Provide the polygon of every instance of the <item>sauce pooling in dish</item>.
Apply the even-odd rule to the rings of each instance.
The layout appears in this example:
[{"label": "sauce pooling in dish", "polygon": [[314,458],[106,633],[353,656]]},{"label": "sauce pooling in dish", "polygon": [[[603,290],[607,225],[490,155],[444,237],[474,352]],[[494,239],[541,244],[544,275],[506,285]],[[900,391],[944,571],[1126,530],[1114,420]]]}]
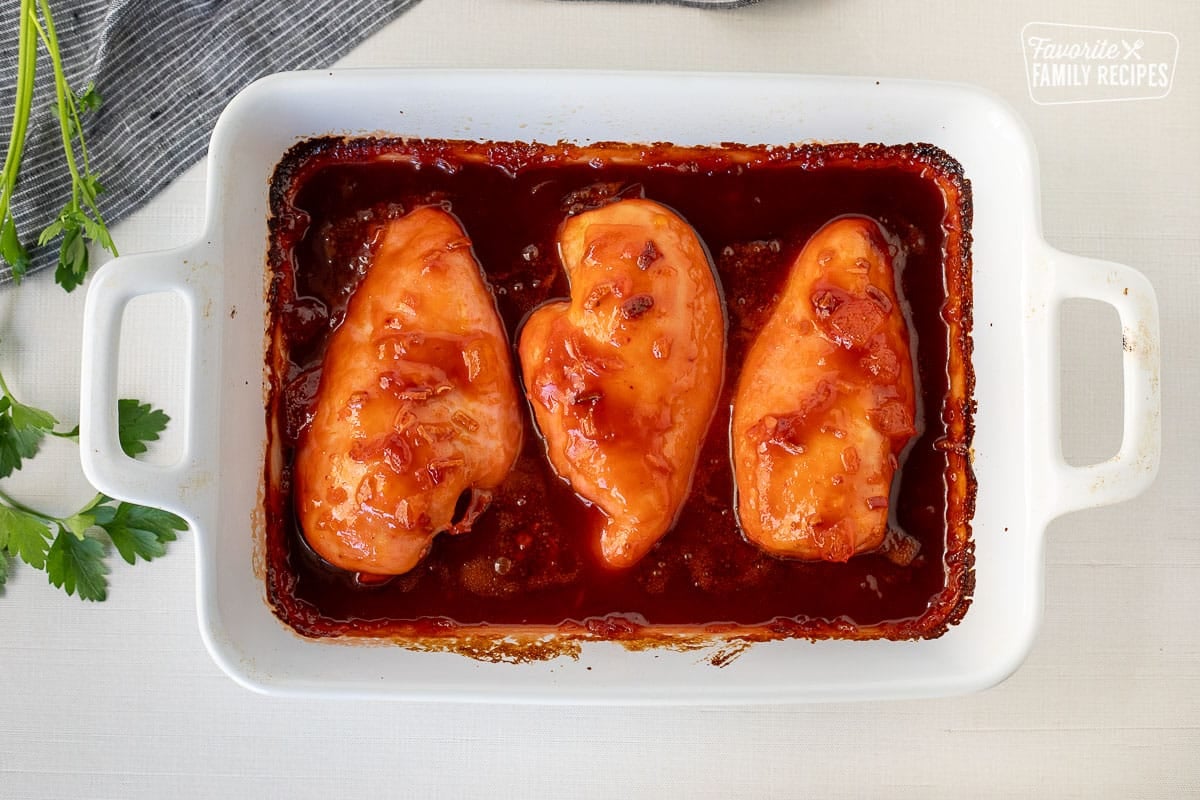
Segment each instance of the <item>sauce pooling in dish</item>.
[{"label": "sauce pooling in dish", "polygon": [[[655,628],[722,629],[753,637],[921,637],[938,635],[965,610],[971,587],[969,528],[973,482],[967,462],[970,414],[969,190],[956,162],[929,146],[811,145],[788,147],[679,147],[668,145],[542,145],[529,143],[327,139],[298,144],[276,171],[272,194],[270,414],[278,456],[270,463],[265,494],[267,595],[277,614],[292,628],[309,636],[445,637],[526,627],[634,639]],[[614,571],[596,557],[596,533],[606,521],[600,508],[587,505],[553,470],[528,408],[521,407],[522,442],[514,465],[465,536],[436,536],[421,563],[388,582],[364,587],[350,573],[330,567],[304,540],[294,509],[296,450],[312,421],[323,356],[373,253],[370,232],[424,205],[447,206],[469,234],[510,343],[534,308],[573,294],[556,247],[562,222],[623,199],[652,199],[685,219],[712,255],[727,317],[726,370],[713,421],[701,441],[691,486],[670,530],[635,565]],[[737,524],[729,413],[748,351],[778,304],[790,266],[813,234],[835,217],[853,214],[873,219],[892,235],[904,258],[896,276],[903,312],[912,324],[911,350],[919,391],[915,434],[898,467],[888,510],[896,526],[921,544],[916,558],[905,567],[873,551],[840,563],[777,558],[745,539]]]}]

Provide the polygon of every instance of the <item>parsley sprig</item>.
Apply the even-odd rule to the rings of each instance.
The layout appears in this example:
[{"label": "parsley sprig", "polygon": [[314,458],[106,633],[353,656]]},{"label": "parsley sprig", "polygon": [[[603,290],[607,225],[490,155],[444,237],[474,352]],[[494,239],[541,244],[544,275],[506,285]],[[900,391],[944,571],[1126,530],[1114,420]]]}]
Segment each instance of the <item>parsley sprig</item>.
[{"label": "parsley sprig", "polygon": [[83,116],[99,107],[102,100],[91,83],[78,96],[72,92],[66,80],[59,44],[48,0],[21,0],[18,45],[17,87],[12,128],[0,182],[0,256],[11,268],[14,281],[19,283],[29,269],[30,257],[17,230],[11,208],[32,108],[39,39],[49,55],[54,79],[55,101],[52,110],[58,121],[64,157],[71,179],[71,196],[56,218],[40,232],[37,243],[43,247],[61,236],[55,279],[68,293],[82,283],[89,269],[88,242],[95,242],[116,257],[117,251],[96,199],[104,190],[91,166],[82,126]]},{"label": "parsley sprig", "polygon": [[[188,526],[182,518],[162,510],[114,500],[100,493],[71,515],[57,516],[31,507],[0,490],[0,589],[7,579],[10,558],[19,559],[34,569],[46,571],[51,584],[85,600],[104,600],[107,595],[108,553],[110,544],[129,565],[164,555],[166,545]],[[57,431],[58,420],[49,412],[18,402],[0,373],[0,479],[8,477],[36,454],[45,436],[50,435],[77,440],[78,429]],[[156,441],[170,420],[164,412],[136,400],[123,399],[118,402],[118,433],[122,449],[132,457],[147,452],[147,442]]]},{"label": "parsley sprig", "polygon": [[[104,190],[91,164],[83,132],[83,117],[98,108],[102,100],[91,83],[77,96],[67,82],[49,0],[20,0],[15,101],[8,145],[0,175],[0,259],[8,263],[18,284],[31,268],[30,255],[18,231],[12,207],[33,106],[39,41],[44,48],[52,67],[55,104],[51,107],[58,124],[64,158],[71,182],[71,196],[54,220],[41,231],[36,243],[42,247],[60,238],[55,280],[68,292],[82,284],[89,268],[88,242],[94,242],[116,256],[117,252],[96,199]],[[6,582],[11,559],[18,559],[35,569],[46,571],[51,584],[85,600],[104,600],[107,593],[107,555],[114,548],[127,563],[157,558],[187,525],[180,517],[165,511],[117,501],[99,493],[73,514],[58,517],[29,506],[0,489],[0,590]],[[9,477],[37,454],[46,435],[78,441],[78,428],[60,431],[58,421],[50,412],[19,402],[0,374],[0,481]],[[169,421],[166,413],[134,400],[118,401],[120,446],[132,457],[146,452],[146,442],[157,440]]]}]

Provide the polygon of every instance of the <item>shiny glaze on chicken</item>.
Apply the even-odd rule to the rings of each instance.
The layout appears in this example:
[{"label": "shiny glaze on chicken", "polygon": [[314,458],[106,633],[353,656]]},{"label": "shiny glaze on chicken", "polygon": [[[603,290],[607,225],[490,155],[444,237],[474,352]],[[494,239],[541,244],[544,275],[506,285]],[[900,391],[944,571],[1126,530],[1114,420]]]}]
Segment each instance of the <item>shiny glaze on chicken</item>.
[{"label": "shiny glaze on chicken", "polygon": [[533,311],[521,332],[519,350],[525,385],[551,464],[579,495],[603,510],[605,518],[599,539],[601,557],[610,567],[627,568],[638,562],[672,526],[687,495],[703,438],[712,419],[724,374],[725,325],[719,292],[708,256],[692,228],[670,209],[649,200],[626,199],[571,217],[560,228],[557,245],[570,285],[570,301],[553,301]]},{"label": "shiny glaze on chicken", "polygon": [[344,320],[329,339],[311,424],[302,437],[295,462],[296,505],[304,537],[318,554],[337,567],[369,574],[394,575],[410,571],[426,553],[435,534],[466,532],[510,470],[520,450],[522,423],[506,336],[467,236],[450,213],[426,206],[384,225],[371,265],[351,299]]},{"label": "shiny glaze on chicken", "polygon": [[732,422],[732,443],[740,525],[746,537],[770,554],[805,560],[845,561],[859,553],[884,549],[897,559],[912,559],[915,542],[899,534],[887,535],[892,480],[901,451],[916,432],[914,379],[906,324],[898,298],[890,246],[877,222],[864,217],[845,217],[830,222],[813,235],[792,264],[777,305],[748,352],[735,395]]}]

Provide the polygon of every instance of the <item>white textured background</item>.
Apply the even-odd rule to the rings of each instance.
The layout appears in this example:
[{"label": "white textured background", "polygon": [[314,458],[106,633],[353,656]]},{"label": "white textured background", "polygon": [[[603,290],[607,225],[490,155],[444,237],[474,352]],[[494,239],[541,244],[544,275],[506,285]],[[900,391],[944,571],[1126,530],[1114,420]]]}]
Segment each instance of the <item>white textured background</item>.
[{"label": "white textured background", "polygon": [[[346,58],[345,65],[657,68],[867,74],[967,81],[1005,96],[1032,128],[1041,156],[1045,237],[1063,250],[1129,263],[1147,274],[1158,290],[1163,322],[1164,451],[1159,482],[1136,502],[1066,517],[1048,530],[1045,622],[1033,654],[1015,676],[997,688],[971,697],[900,703],[737,709],[540,708],[271,700],[245,692],[222,675],[205,654],[195,624],[193,548],[185,538],[160,562],[131,569],[117,562],[107,603],[87,606],[47,586],[42,575],[16,566],[0,605],[0,798],[468,796],[809,797],[911,796],[1200,797],[1200,554],[1198,438],[1197,275],[1200,254],[1200,5],[1166,0],[1026,0],[984,3],[875,0],[771,0],[732,13],[549,0],[426,0]],[[1018,33],[1033,20],[1172,31],[1181,41],[1174,89],[1167,99],[1146,102],[1042,107],[1029,102]],[[76,417],[82,292],[66,297],[44,274],[17,290],[0,289],[0,365],[19,396],[72,420]],[[1116,449],[1120,411],[1119,332],[1112,312],[1082,302],[1067,314],[1065,448],[1076,461],[1098,460]],[[178,406],[177,326],[171,304],[150,298],[135,306],[121,379],[124,391]],[[200,232],[204,176],[196,167],[113,234],[125,253],[180,245]],[[73,507],[87,494],[71,445],[63,444],[5,487],[47,507]]]}]

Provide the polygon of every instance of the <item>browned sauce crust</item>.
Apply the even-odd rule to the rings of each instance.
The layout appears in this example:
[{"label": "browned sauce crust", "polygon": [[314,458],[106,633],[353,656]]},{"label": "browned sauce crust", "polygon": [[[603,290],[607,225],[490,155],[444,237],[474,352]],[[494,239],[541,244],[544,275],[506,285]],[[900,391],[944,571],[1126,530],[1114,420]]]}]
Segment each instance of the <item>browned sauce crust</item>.
[{"label": "browned sauce crust", "polygon": [[[969,464],[974,388],[970,356],[970,188],[956,160],[931,145],[798,145],[789,147],[553,144],[328,138],[300,143],[279,163],[271,187],[268,342],[268,426],[274,437],[265,476],[266,596],[280,619],[304,636],[363,636],[507,661],[576,653],[580,639],[610,639],[633,647],[792,638],[933,638],[966,612],[973,588],[971,526],[976,483]],[[691,491],[672,529],[635,565],[618,573],[602,567],[593,550],[599,511],[585,506],[553,472],[527,412],[521,456],[469,534],[436,538],[426,558],[404,576],[370,585],[324,563],[306,545],[293,515],[293,463],[296,445],[311,418],[323,351],[370,259],[371,232],[417,207],[437,204],[449,209],[463,226],[493,289],[507,338],[516,342],[522,321],[537,305],[570,295],[555,249],[555,234],[566,217],[607,204],[617,197],[648,197],[690,222],[712,254],[728,314],[727,370],[717,414],[702,445]],[[896,526],[920,542],[920,553],[907,567],[868,552],[841,563],[809,563],[772,557],[746,541],[737,527],[729,446],[729,406],[747,350],[775,307],[789,266],[819,227],[847,213],[875,219],[904,251],[899,291],[914,340],[918,432],[902,455],[890,500]]]}]

